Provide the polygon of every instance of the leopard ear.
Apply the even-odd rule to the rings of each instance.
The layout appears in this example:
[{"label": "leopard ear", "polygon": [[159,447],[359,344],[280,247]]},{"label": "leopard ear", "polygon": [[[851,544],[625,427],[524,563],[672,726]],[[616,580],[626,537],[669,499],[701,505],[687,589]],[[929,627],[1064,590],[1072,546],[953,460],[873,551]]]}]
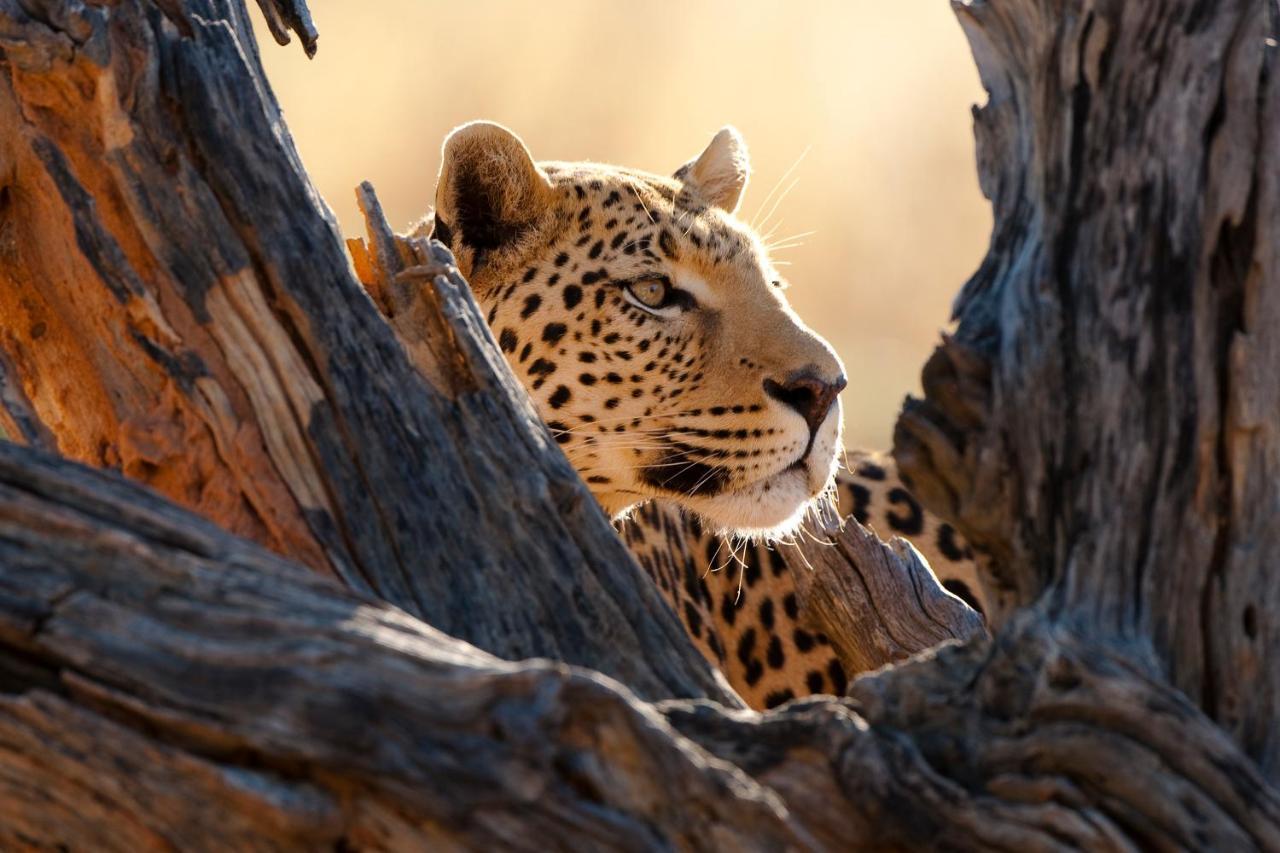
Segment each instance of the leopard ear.
[{"label": "leopard ear", "polygon": [[436,189],[435,237],[451,247],[465,275],[473,272],[490,253],[501,250],[518,241],[548,209],[553,191],[547,175],[533,161],[523,142],[511,131],[495,123],[478,121],[463,125],[452,131],[444,141],[441,170]]},{"label": "leopard ear", "polygon": [[686,187],[694,190],[706,202],[732,213],[737,210],[749,178],[750,166],[746,144],[739,132],[731,126],[726,126],[715,135],[705,150],[694,160],[687,163],[674,173],[674,177],[684,182]]}]

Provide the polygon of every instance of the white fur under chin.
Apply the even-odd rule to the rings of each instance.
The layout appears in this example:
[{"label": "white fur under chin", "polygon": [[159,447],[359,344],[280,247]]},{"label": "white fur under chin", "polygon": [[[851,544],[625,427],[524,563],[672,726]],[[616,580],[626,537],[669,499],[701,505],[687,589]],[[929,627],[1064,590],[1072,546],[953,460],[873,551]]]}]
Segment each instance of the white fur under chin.
[{"label": "white fur under chin", "polygon": [[[837,414],[825,424],[803,468],[789,468],[754,483],[743,489],[704,499],[687,500],[689,508],[698,513],[713,531],[748,539],[770,541],[789,538],[809,514],[832,500],[831,490],[838,465],[837,449],[842,431],[838,409]],[[825,465],[817,460],[827,460]]]},{"label": "white fur under chin", "polygon": [[[753,539],[769,539],[785,537],[796,529],[805,516],[811,501],[815,500],[808,486],[806,472],[790,468],[762,483],[758,483],[743,491],[726,494],[705,501],[691,502],[691,506],[715,532]],[[769,491],[763,490],[767,482]]]}]

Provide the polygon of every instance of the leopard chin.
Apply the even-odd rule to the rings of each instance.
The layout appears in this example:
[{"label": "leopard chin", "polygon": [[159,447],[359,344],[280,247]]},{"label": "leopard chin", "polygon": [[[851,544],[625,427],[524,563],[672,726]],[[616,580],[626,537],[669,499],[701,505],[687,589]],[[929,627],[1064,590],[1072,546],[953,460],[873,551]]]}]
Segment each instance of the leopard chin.
[{"label": "leopard chin", "polygon": [[753,541],[774,541],[789,538],[811,514],[824,512],[834,507],[834,484],[838,467],[842,428],[841,410],[838,404],[820,429],[808,453],[780,470],[735,488],[727,488],[710,495],[684,495],[680,502],[701,517],[709,531]]}]

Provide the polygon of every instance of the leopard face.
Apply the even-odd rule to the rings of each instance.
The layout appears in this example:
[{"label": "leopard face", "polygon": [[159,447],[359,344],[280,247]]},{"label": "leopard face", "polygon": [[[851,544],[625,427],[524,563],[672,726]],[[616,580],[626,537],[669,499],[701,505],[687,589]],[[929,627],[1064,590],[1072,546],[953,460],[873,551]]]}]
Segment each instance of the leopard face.
[{"label": "leopard face", "polygon": [[733,215],[749,176],[746,148],[734,129],[721,130],[702,154],[668,177],[591,163],[535,163],[520,139],[498,125],[477,122],[457,129],[446,139],[432,234],[450,246],[479,301],[501,350],[564,451],[606,511],[617,517],[649,498],[668,498],[698,513],[716,529],[766,535],[794,526],[809,505],[829,490],[841,441],[840,391],[845,385],[844,369],[831,347],[800,320],[787,304],[783,283],[759,237]]}]

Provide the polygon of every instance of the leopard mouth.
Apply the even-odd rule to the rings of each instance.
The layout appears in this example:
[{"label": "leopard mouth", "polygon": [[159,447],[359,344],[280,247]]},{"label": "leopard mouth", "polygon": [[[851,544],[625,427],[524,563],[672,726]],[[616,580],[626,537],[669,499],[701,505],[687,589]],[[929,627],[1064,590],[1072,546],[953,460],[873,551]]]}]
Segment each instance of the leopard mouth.
[{"label": "leopard mouth", "polygon": [[799,478],[810,498],[815,497],[825,489],[827,478],[822,476],[825,472],[825,466],[821,465],[810,453],[806,453],[783,469],[765,478],[761,482],[765,491],[769,490],[770,484],[781,482],[789,478]]},{"label": "leopard mouth", "polygon": [[655,460],[640,469],[640,479],[649,486],[662,491],[680,496],[710,498],[723,493],[728,486],[732,474],[727,468],[696,458],[700,455],[705,456],[709,451],[668,439],[664,442],[669,446],[658,454]]},{"label": "leopard mouth", "polygon": [[[639,479],[654,490],[684,503],[711,521],[733,528],[766,528],[791,515],[822,490],[813,488],[819,467],[807,452],[782,468],[746,482],[735,481],[732,469],[708,459],[708,450],[668,440],[667,445],[651,462],[639,469]],[[721,511],[728,507],[734,507],[728,515]]]},{"label": "leopard mouth", "polygon": [[802,452],[783,467],[769,474],[746,483],[736,484],[711,500],[690,500],[691,506],[714,525],[744,536],[768,539],[790,534],[828,490],[837,466],[840,429],[838,418],[814,433]]},{"label": "leopard mouth", "polygon": [[709,461],[717,452],[668,439],[664,442],[666,446],[653,460],[639,469],[640,479],[651,488],[676,496],[707,499],[728,493],[745,493],[757,490],[768,492],[775,484],[797,475],[810,484],[816,473],[813,456],[814,443],[812,438],[801,454],[786,466],[751,481],[734,484],[732,471],[728,467]]},{"label": "leopard mouth", "polygon": [[811,486],[812,478],[808,470],[790,467],[724,492],[711,498],[690,498],[686,502],[690,509],[698,513],[711,529],[740,536],[767,538],[785,534],[794,528],[815,496]]}]

